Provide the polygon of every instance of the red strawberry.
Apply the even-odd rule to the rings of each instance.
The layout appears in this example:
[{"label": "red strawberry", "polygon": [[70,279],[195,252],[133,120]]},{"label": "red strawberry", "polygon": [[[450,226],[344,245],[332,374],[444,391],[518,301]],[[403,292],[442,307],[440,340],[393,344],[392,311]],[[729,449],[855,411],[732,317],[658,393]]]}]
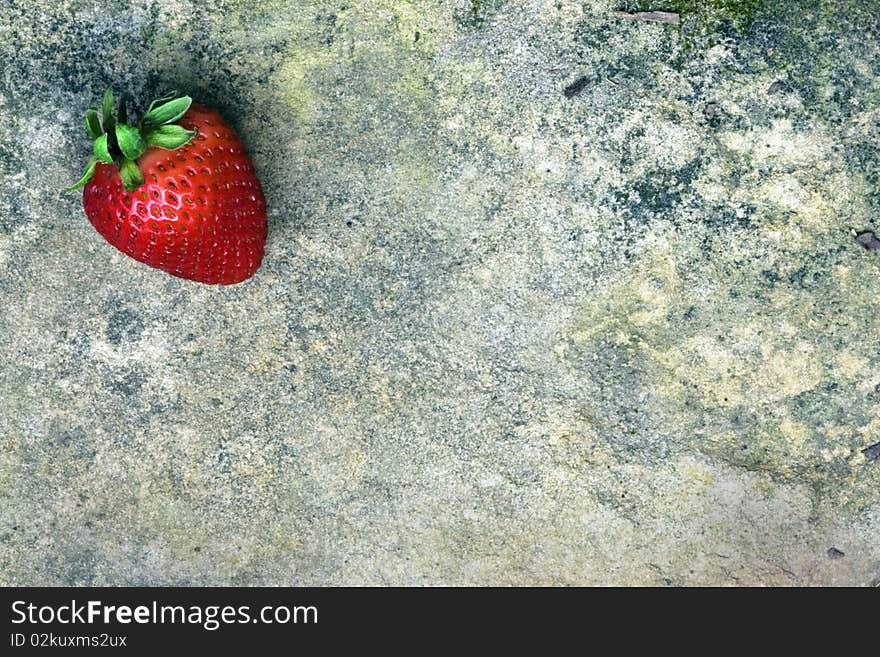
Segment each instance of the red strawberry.
[{"label": "red strawberry", "polygon": [[104,98],[102,124],[93,108],[86,113],[86,126],[94,142],[94,154],[82,179],[68,189],[84,186],[83,203],[89,221],[110,244],[138,261],[182,278],[213,284],[234,284],[250,278],[261,264],[267,232],[265,200],[251,162],[235,132],[216,111],[193,103],[189,97],[168,97],[154,102],[138,123],[126,123],[124,101],[120,108],[118,122],[112,115],[113,98],[109,89]]}]

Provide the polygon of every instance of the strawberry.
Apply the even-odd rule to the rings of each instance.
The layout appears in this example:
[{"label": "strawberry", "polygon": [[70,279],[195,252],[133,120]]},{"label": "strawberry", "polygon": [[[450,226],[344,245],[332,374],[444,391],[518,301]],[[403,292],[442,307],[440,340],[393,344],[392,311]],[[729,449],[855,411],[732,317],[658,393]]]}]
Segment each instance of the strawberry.
[{"label": "strawberry", "polygon": [[261,264],[267,232],[265,200],[252,164],[235,132],[216,111],[194,103],[190,97],[169,96],[153,102],[138,122],[127,122],[124,99],[117,118],[113,116],[113,93],[108,89],[103,98],[102,121],[94,108],[86,112],[86,126],[93,143],[94,156],[90,159],[84,176],[68,190],[83,187],[83,203],[88,220],[110,244],[136,260],[179,277],[210,284],[234,284],[250,278]]}]

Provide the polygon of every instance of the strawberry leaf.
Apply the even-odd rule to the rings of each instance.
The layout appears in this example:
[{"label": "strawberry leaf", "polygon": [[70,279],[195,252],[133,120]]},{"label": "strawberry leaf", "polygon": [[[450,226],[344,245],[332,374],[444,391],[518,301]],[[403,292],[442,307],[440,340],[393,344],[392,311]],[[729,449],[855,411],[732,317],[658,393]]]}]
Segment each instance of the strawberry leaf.
[{"label": "strawberry leaf", "polygon": [[89,159],[85,172],[79,181],[70,186],[65,188],[66,191],[72,191],[82,187],[90,181],[94,174],[96,163],[96,158],[93,157]]},{"label": "strawberry leaf", "polygon": [[98,139],[102,134],[101,126],[98,115],[97,110],[91,108],[86,111],[86,125],[87,131],[91,139],[94,140]]},{"label": "strawberry leaf", "polygon": [[198,131],[190,131],[178,125],[163,125],[147,133],[147,144],[151,146],[172,150],[180,147],[191,141],[196,135]]},{"label": "strawberry leaf", "polygon": [[151,127],[174,123],[180,119],[190,107],[192,100],[190,96],[184,96],[161,104],[150,110],[142,117],[142,125],[145,127]]},{"label": "strawberry leaf", "polygon": [[154,107],[158,104],[162,104],[174,99],[178,97],[179,93],[175,90],[169,92],[163,96],[152,101],[148,107],[147,112],[152,111]]},{"label": "strawberry leaf", "polygon": [[146,149],[146,145],[140,131],[135,127],[120,123],[116,125],[115,132],[119,147],[125,157],[130,160],[134,160],[141,156]]},{"label": "strawberry leaf", "polygon": [[144,178],[136,163],[131,159],[125,159],[120,166],[120,175],[123,181],[126,190],[130,192],[135,190],[144,183]]},{"label": "strawberry leaf", "polygon": [[108,134],[101,134],[93,143],[94,158],[98,161],[106,163],[112,163],[113,159],[109,149],[108,140]]}]

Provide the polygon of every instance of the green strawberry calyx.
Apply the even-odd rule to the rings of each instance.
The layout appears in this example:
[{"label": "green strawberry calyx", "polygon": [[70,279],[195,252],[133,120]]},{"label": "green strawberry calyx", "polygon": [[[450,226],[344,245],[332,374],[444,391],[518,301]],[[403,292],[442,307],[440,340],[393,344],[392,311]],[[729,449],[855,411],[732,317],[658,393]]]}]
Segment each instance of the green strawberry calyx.
[{"label": "green strawberry calyx", "polygon": [[81,179],[66,189],[68,191],[77,189],[90,182],[98,163],[116,164],[126,190],[131,193],[144,183],[144,177],[137,164],[138,160],[150,146],[171,150],[176,149],[190,142],[198,132],[186,129],[176,123],[188,111],[193,99],[188,96],[180,96],[175,92],[153,101],[138,122],[128,122],[124,97],[120,103],[118,113],[114,117],[112,89],[108,88],[103,97],[101,117],[94,107],[87,110],[85,119],[86,129],[93,142],[93,155],[89,160],[84,174]]}]

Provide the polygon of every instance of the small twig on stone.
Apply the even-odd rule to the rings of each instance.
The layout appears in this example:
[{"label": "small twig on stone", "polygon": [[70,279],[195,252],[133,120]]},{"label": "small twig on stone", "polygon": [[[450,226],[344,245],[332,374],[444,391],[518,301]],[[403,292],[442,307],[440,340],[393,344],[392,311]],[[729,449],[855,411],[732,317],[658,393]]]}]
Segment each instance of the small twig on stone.
[{"label": "small twig on stone", "polygon": [[563,93],[566,98],[571,98],[581,93],[589,84],[589,80],[585,75],[564,88]]},{"label": "small twig on stone", "polygon": [[828,557],[833,560],[837,560],[841,559],[845,557],[845,553],[841,550],[837,548],[832,546],[826,552]]},{"label": "small twig on stone", "polygon": [[867,250],[880,250],[880,241],[873,231],[866,230],[858,233],[853,232],[855,240],[858,243]]},{"label": "small twig on stone", "polygon": [[860,451],[868,461],[876,464],[880,464],[880,443],[876,443]]},{"label": "small twig on stone", "polygon": [[680,24],[680,14],[672,12],[656,11],[632,12],[618,11],[614,14],[622,20],[654,22],[676,24]]}]

